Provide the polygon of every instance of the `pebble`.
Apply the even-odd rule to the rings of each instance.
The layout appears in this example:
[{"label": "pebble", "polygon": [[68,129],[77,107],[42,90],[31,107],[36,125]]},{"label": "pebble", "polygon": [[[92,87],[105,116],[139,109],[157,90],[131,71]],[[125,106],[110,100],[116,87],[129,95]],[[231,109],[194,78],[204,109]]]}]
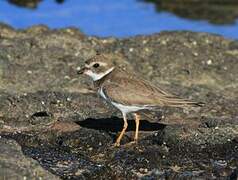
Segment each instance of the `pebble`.
[{"label": "pebble", "polygon": [[75,171],[75,175],[78,176],[82,174],[85,170],[81,169],[78,169],[76,173]]},{"label": "pebble", "polygon": [[145,51],[148,52],[149,52],[149,48],[145,48]]},{"label": "pebble", "polygon": [[66,75],[65,77],[64,75],[64,79],[70,79],[70,77]]},{"label": "pebble", "polygon": [[77,52],[74,54],[77,58],[80,54],[80,52]]},{"label": "pebble", "polygon": [[197,57],[199,55],[197,54],[199,53],[195,52],[192,54]]},{"label": "pebble", "polygon": [[161,44],[166,45],[167,43],[164,39],[161,43]]},{"label": "pebble", "polygon": [[148,169],[146,168],[140,168],[139,171],[145,173],[149,172],[148,171]]},{"label": "pebble", "polygon": [[214,166],[219,167],[223,167],[223,168],[227,166],[227,162],[224,160],[218,160],[213,162],[212,162]]},{"label": "pebble", "polygon": [[205,41],[208,45],[210,42],[207,38]]},{"label": "pebble", "polygon": [[198,44],[196,43],[198,42],[194,41],[191,43],[196,46]]},{"label": "pebble", "polygon": [[74,33],[75,32],[70,29],[66,29],[66,32],[73,35]]},{"label": "pebble", "polygon": [[32,71],[30,70],[27,71],[28,74],[32,74]]},{"label": "pebble", "polygon": [[212,60],[209,59],[207,62],[208,65],[211,65],[212,64]]}]

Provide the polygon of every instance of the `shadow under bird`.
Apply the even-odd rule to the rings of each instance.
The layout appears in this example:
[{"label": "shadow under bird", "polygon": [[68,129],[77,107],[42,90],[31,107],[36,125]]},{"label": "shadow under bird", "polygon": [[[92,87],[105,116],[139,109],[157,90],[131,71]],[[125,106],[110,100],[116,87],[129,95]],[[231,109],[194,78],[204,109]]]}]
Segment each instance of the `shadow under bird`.
[{"label": "shadow under bird", "polygon": [[126,130],[128,125],[127,120],[127,114],[132,112],[135,118],[136,125],[136,129],[133,143],[138,141],[138,135],[140,119],[138,112],[142,110],[152,110],[154,111],[160,107],[164,106],[177,107],[198,106],[202,106],[205,104],[203,103],[180,98],[162,90],[158,87],[147,81],[133,74],[122,69],[114,64],[113,63],[110,58],[103,54],[98,54],[93,57],[85,61],[85,65],[78,72],[78,74],[85,74],[91,77],[98,92],[101,97],[121,111],[123,117],[124,123],[123,129],[117,139],[116,138],[115,146],[120,146],[120,142]]}]

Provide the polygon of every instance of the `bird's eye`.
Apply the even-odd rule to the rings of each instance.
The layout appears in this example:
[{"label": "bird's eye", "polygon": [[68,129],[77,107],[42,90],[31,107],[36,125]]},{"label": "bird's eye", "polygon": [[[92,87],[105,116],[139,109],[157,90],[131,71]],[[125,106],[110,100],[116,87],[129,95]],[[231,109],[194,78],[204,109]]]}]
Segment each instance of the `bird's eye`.
[{"label": "bird's eye", "polygon": [[95,68],[99,67],[99,63],[96,63],[92,66]]}]

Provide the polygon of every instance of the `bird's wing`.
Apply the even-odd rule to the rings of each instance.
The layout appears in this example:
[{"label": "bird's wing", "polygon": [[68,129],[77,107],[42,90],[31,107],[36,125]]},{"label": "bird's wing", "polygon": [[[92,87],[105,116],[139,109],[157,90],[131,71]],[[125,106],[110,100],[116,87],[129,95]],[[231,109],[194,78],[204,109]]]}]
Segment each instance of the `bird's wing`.
[{"label": "bird's wing", "polygon": [[166,92],[146,81],[140,79],[130,78],[120,78],[113,82],[108,82],[103,85],[102,89],[104,93],[107,97],[108,98],[115,102],[126,105],[130,105],[145,106],[143,105],[152,106],[175,106],[177,107],[189,105],[198,105],[197,102],[191,101],[184,99],[179,98]]},{"label": "bird's wing", "polygon": [[155,87],[151,86],[148,82],[139,80],[140,79],[124,78],[120,78],[115,81],[103,84],[103,91],[105,95],[113,101],[121,104],[130,105],[135,105],[142,106],[147,105],[151,106],[158,105],[162,105],[163,102],[159,100],[158,96],[167,96],[168,94],[163,91],[158,89]]}]

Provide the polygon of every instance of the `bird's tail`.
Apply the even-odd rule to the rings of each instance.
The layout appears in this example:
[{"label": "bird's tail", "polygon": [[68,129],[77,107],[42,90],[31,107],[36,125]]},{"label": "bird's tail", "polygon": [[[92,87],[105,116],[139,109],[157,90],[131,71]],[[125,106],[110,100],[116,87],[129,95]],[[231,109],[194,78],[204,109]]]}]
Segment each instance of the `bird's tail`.
[{"label": "bird's tail", "polygon": [[186,107],[190,106],[195,107],[201,107],[205,105],[206,104],[202,102],[190,101],[192,100],[183,99],[176,97],[168,97],[163,100],[163,101],[166,106],[177,107]]}]

